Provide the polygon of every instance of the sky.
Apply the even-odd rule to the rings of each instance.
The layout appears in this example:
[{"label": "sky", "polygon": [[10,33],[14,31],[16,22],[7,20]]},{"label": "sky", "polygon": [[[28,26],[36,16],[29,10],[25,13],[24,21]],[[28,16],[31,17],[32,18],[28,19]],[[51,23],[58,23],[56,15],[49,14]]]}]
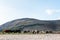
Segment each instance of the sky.
[{"label": "sky", "polygon": [[0,0],[0,25],[1,25],[9,21],[15,20],[15,19],[28,18],[33,18],[41,20],[56,20],[60,19],[60,0]]}]

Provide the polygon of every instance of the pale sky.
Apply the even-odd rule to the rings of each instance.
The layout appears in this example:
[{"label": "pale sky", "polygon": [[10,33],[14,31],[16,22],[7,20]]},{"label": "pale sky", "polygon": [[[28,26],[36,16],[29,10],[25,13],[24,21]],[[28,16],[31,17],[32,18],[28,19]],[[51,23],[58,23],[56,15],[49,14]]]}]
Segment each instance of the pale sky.
[{"label": "pale sky", "polygon": [[0,25],[5,23],[9,21],[15,20],[15,19],[28,18],[33,18],[43,20],[55,20],[60,19],[60,0],[0,0]]}]

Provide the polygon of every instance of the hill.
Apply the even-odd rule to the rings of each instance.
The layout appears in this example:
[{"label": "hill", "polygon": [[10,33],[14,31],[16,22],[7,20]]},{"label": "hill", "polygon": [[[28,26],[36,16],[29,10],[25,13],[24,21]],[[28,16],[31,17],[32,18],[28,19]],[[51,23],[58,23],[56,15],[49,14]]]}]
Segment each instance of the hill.
[{"label": "hill", "polygon": [[41,20],[30,18],[24,18],[20,19],[17,19],[6,23],[2,25],[1,24],[0,31],[5,30],[22,30],[20,31],[27,30],[38,30],[41,31],[39,30],[48,31],[46,30],[55,31],[60,31],[60,20],[51,20],[47,21],[45,20]]}]

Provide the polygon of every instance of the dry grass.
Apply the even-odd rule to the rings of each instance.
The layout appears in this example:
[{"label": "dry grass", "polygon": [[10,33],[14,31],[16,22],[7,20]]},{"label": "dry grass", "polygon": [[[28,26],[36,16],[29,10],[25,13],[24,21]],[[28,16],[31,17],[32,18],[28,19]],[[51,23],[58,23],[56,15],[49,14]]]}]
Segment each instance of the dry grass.
[{"label": "dry grass", "polygon": [[60,34],[13,34],[15,35],[11,34],[4,34],[0,35],[0,40],[60,40]]}]

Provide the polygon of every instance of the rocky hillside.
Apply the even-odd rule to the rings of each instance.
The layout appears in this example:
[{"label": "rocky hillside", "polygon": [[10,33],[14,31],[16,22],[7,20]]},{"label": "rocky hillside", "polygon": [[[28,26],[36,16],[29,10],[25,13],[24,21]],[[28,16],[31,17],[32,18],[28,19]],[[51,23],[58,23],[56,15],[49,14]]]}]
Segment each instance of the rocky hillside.
[{"label": "rocky hillside", "polygon": [[50,20],[52,21],[41,20],[30,18],[24,18],[20,19],[17,19],[6,23],[2,25],[1,24],[0,31],[9,29],[10,30],[50,30],[55,31],[57,31],[55,30],[60,31],[60,20]]}]

